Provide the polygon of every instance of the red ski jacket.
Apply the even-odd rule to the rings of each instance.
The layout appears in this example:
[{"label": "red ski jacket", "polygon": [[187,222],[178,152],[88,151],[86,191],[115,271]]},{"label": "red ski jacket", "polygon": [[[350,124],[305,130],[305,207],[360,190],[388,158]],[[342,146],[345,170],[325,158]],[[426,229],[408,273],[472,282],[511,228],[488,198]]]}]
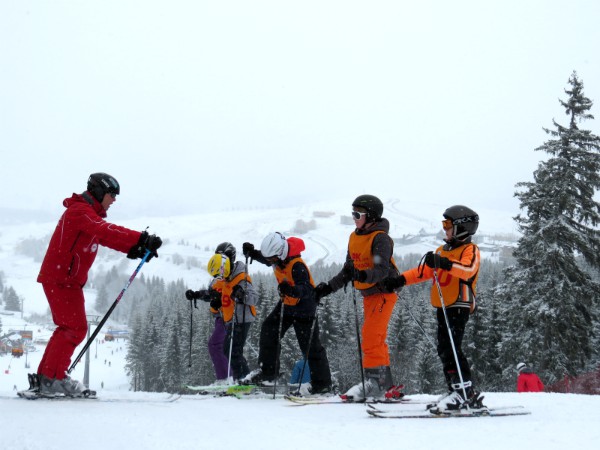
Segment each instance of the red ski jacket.
[{"label": "red ski jacket", "polygon": [[517,381],[517,392],[544,392],[544,385],[538,376],[534,373],[521,372],[518,376]]},{"label": "red ski jacket", "polygon": [[67,287],[83,287],[87,281],[89,270],[97,255],[98,245],[102,245],[121,252],[127,253],[138,241],[142,233],[109,223],[102,219],[106,217],[106,212],[100,203],[88,193],[76,194],[64,200],[63,205],[67,208],[60,219],[52,236],[37,279],[41,283],[52,283]]}]

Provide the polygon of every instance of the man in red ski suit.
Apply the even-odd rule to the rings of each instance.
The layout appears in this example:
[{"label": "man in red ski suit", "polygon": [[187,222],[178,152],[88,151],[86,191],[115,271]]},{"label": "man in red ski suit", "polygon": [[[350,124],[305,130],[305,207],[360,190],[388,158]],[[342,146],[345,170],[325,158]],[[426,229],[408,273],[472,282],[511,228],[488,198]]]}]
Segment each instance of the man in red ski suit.
[{"label": "man in red ski suit", "polygon": [[75,349],[85,338],[87,331],[87,324],[83,288],[87,281],[89,270],[96,257],[99,244],[124,253],[131,259],[142,258],[149,249],[152,256],[158,256],[156,250],[163,244],[159,237],[143,232],[134,231],[105,221],[107,211],[121,191],[117,180],[105,173],[94,173],[89,177],[86,191],[81,194],[74,194],[62,202],[66,208],[52,236],[37,279],[41,283],[49,305],[56,328],[48,343],[37,372],[40,392],[50,395],[80,396],[86,388],[80,383],[66,375]]}]

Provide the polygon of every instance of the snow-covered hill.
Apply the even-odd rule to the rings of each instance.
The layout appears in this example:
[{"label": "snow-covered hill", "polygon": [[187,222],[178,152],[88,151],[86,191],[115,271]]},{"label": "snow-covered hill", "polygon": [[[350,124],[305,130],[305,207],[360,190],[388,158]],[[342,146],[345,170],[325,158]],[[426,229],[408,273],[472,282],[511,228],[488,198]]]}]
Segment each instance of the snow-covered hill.
[{"label": "snow-covered hill", "polygon": [[[351,205],[345,200],[324,202],[297,207],[280,209],[238,210],[171,217],[141,217],[136,219],[118,220],[118,202],[110,210],[108,220],[138,230],[149,228],[149,232],[158,234],[165,242],[159,253],[161,257],[142,268],[144,276],[159,276],[169,281],[182,279],[191,286],[200,286],[210,279],[204,268],[219,242],[230,241],[236,246],[240,257],[242,243],[248,241],[258,245],[268,232],[277,231],[302,237],[307,245],[303,256],[309,264],[339,262],[344,261],[349,234],[354,230],[350,217]],[[25,312],[43,313],[48,308],[40,286],[35,280],[41,263],[15,250],[25,240],[49,238],[56,225],[57,218],[51,222],[8,224],[0,226],[0,271],[4,272],[6,285],[12,286],[23,299]],[[384,216],[391,222],[390,235],[396,240],[395,253],[401,255],[412,253],[420,255],[435,248],[441,243],[440,233],[442,213],[448,205],[391,199],[386,201]],[[512,213],[478,208],[473,205],[481,217],[478,235],[484,258],[498,259],[500,247],[515,244],[505,240],[516,233]],[[101,249],[91,272],[108,270],[117,264],[121,272],[130,274],[138,264],[106,249]],[[86,292],[88,306],[93,305],[94,291]],[[269,270],[258,264],[253,264],[250,271]],[[39,253],[43,256],[45,248],[41,248]]]}]

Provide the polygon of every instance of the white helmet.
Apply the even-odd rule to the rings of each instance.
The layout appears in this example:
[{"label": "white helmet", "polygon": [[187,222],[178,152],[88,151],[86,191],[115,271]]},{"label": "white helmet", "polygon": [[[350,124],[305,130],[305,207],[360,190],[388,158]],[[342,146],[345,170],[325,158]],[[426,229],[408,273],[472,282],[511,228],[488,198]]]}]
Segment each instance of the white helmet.
[{"label": "white helmet", "polygon": [[522,362],[518,364],[517,363],[516,370],[520,372],[520,371],[526,367],[526,364]]},{"label": "white helmet", "polygon": [[260,250],[262,254],[265,258],[269,258],[276,257],[281,260],[285,260],[287,258],[289,246],[285,238],[281,233],[277,232],[273,232],[266,236],[262,241]]}]

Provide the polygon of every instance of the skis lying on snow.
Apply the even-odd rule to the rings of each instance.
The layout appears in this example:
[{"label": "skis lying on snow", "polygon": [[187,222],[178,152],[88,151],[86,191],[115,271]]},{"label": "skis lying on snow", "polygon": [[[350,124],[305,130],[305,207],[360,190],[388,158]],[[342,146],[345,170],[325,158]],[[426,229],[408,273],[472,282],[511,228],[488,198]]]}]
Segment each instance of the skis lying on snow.
[{"label": "skis lying on snow", "polygon": [[392,410],[382,410],[368,404],[369,408],[365,411],[372,417],[377,418],[410,419],[418,419],[425,418],[429,419],[438,418],[452,418],[485,417],[512,416],[532,414],[521,405],[514,406],[506,406],[491,408],[487,408],[483,410],[469,410],[465,409],[439,414],[435,414],[427,410],[404,410],[400,409]]}]

